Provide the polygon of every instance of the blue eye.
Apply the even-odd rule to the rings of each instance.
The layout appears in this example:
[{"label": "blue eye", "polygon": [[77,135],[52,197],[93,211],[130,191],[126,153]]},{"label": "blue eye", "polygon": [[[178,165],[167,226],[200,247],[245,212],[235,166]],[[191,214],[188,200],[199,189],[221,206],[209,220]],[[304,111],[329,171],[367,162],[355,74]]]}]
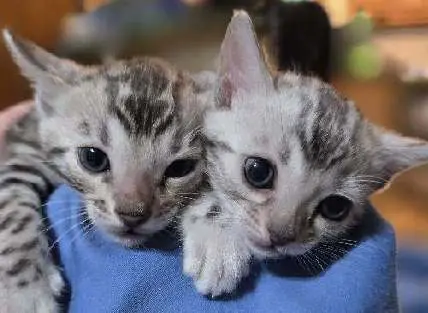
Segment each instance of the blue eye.
[{"label": "blue eye", "polygon": [[270,161],[259,157],[249,157],[245,160],[244,167],[244,174],[246,179],[249,184],[255,188],[260,189],[270,189],[273,187],[274,177],[274,168]]},{"label": "blue eye", "polygon": [[90,172],[95,173],[99,173],[104,172],[110,169],[110,165],[109,160],[106,154],[101,150],[97,148],[91,147],[82,147],[78,149],[78,157],[79,161],[83,168]]}]

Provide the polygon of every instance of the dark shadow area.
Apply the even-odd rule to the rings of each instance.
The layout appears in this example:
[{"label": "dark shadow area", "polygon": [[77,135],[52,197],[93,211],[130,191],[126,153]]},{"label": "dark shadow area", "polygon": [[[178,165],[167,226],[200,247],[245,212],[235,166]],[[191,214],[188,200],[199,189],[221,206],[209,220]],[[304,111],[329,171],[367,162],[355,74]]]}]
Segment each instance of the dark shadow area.
[{"label": "dark shadow area", "polygon": [[175,250],[180,247],[179,235],[177,231],[173,227],[169,227],[153,235],[140,249],[157,250],[163,252],[171,252]]},{"label": "dark shadow area", "polygon": [[302,256],[287,257],[282,259],[269,260],[265,262],[266,269],[278,276],[294,278],[309,278],[323,275],[334,263],[343,258],[346,257],[347,253],[364,241],[368,238],[379,232],[383,226],[382,219],[374,209],[368,204],[367,209],[359,224],[341,237],[336,239],[326,240],[322,242]]},{"label": "dark shadow area", "polygon": [[255,21],[259,32],[263,34],[268,40],[268,47],[273,56],[279,70],[282,71],[292,70],[305,75],[314,75],[328,82],[331,78],[330,64],[332,28],[327,13],[321,5],[315,2],[287,2],[276,0],[267,0],[255,12],[256,17]]}]

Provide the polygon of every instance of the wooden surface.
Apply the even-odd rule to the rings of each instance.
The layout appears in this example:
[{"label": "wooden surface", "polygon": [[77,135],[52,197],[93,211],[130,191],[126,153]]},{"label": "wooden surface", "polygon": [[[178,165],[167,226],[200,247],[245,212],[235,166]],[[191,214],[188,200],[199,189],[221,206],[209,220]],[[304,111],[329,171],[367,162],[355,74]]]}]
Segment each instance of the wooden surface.
[{"label": "wooden surface", "polygon": [[[15,33],[32,40],[44,47],[51,49],[53,48],[60,29],[61,19],[67,14],[77,11],[80,6],[78,0],[15,0],[11,1],[5,0],[0,0],[0,28],[8,27],[12,29]],[[16,67],[12,62],[9,55],[6,50],[1,40],[0,49],[0,109],[26,98],[31,94],[26,81],[20,76]]]}]

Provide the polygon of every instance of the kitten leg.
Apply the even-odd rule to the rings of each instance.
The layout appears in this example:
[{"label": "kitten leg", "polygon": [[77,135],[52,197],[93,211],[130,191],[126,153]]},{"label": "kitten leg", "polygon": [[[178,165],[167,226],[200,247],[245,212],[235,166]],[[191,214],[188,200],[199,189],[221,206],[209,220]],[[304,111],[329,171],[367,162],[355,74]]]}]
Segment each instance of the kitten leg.
[{"label": "kitten leg", "polygon": [[205,295],[218,296],[234,291],[242,279],[248,274],[251,258],[251,254],[245,243],[233,229],[232,220],[227,221],[226,216],[214,199],[210,199],[209,196],[202,199],[184,213],[182,222],[184,245],[183,269],[185,274],[191,277],[194,281],[196,288],[200,293]]},{"label": "kitten leg", "polygon": [[[40,159],[40,153],[29,155],[17,155],[10,157],[8,161],[0,167],[0,311],[18,313],[53,313],[59,311],[54,297],[60,293],[63,286],[62,277],[49,256],[47,236],[42,232],[43,225],[39,210],[52,191],[56,180],[54,170],[48,166],[46,162]],[[24,148],[21,143],[20,151],[33,149],[28,146]]]}]

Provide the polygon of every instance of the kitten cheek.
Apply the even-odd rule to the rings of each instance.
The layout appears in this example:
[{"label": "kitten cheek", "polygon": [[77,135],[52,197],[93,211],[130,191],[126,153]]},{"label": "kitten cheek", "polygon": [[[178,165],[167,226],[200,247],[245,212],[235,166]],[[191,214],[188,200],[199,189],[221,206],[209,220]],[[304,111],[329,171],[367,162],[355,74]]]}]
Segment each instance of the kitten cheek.
[{"label": "kitten cheek", "polygon": [[250,190],[244,192],[244,197],[253,203],[253,205],[265,205],[269,203],[269,202],[273,197],[273,191],[271,190],[254,190],[250,189]]}]

